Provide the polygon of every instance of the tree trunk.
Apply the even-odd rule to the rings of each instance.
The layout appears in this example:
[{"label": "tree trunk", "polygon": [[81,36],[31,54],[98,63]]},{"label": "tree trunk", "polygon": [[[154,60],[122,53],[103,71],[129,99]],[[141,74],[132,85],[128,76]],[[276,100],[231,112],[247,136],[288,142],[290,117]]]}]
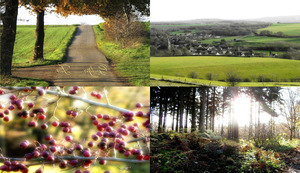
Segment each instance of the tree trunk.
[{"label": "tree trunk", "polygon": [[195,121],[196,117],[195,108],[196,92],[196,88],[194,86],[193,91],[193,95],[192,100],[193,98],[192,107],[192,111],[191,126],[191,132],[194,132],[196,129],[196,119]]},{"label": "tree trunk", "polygon": [[209,121],[208,123],[209,119],[209,114],[208,116],[209,112],[209,89],[207,86],[206,91],[206,103],[205,101],[206,105],[206,114],[205,112],[206,119],[205,117],[206,125],[206,130],[208,130]]},{"label": "tree trunk", "polygon": [[183,103],[183,95],[181,91],[180,96],[180,125],[179,129],[180,127],[179,132],[183,132],[183,106],[184,108]]},{"label": "tree trunk", "polygon": [[188,91],[188,93],[186,105],[186,114],[185,123],[184,132],[188,133],[187,132],[188,126],[188,119],[189,107],[190,106],[189,103],[190,96]]},{"label": "tree trunk", "polygon": [[199,126],[199,130],[200,132],[204,132],[205,130],[204,124],[205,120],[205,114],[206,110],[205,112],[206,104],[206,88],[202,88],[200,89],[201,91],[201,95],[200,110],[200,115]]},{"label": "tree trunk", "polygon": [[168,101],[166,97],[164,103],[165,104],[164,111],[163,127],[163,131],[165,132],[166,130],[166,124],[167,114],[168,108],[167,110],[168,106]]},{"label": "tree trunk", "polygon": [[44,59],[43,55],[44,39],[45,34],[44,31],[44,17],[45,11],[41,9],[36,11],[37,15],[36,33],[36,41],[34,51],[34,60],[40,60]]},{"label": "tree trunk", "polygon": [[172,116],[172,131],[174,131],[174,127],[175,117],[175,107],[176,103],[174,101],[173,103]]},{"label": "tree trunk", "polygon": [[162,104],[162,99],[163,95],[161,90],[160,96],[159,109],[159,117],[158,128],[158,132],[161,133],[162,132],[162,128],[161,125],[162,127],[162,123],[163,113],[162,106],[163,102]]},{"label": "tree trunk", "polygon": [[180,103],[178,98],[177,106],[177,110],[176,123],[176,132],[179,132],[179,120],[180,122],[179,118],[180,110],[179,112],[180,108]]},{"label": "tree trunk", "polygon": [[253,98],[251,95],[250,100],[250,114],[249,129],[249,139],[253,137],[253,110],[252,112],[253,108]]},{"label": "tree trunk", "polygon": [[0,50],[1,48],[0,65],[0,76],[7,76],[11,75],[12,60],[14,47],[16,32],[16,27],[18,11],[18,0],[6,0],[4,1],[5,9],[5,13],[1,14],[1,18],[3,25],[3,29],[1,39],[1,43]]},{"label": "tree trunk", "polygon": [[216,95],[216,87],[213,87],[213,91],[212,102],[212,109],[211,124],[211,130],[214,131],[215,121],[215,117],[216,107],[215,103]]}]

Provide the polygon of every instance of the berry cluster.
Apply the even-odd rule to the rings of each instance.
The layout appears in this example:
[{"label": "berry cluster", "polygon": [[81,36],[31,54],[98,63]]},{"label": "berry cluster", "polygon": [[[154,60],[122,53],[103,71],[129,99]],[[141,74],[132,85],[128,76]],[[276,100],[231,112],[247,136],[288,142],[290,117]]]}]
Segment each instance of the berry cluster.
[{"label": "berry cluster", "polygon": [[[19,163],[15,161],[10,162],[10,158],[0,157],[1,160],[6,160],[4,164],[0,168],[0,170],[8,172],[13,171],[29,172],[26,163],[30,161],[36,161],[53,164],[57,163],[60,169],[74,169],[76,173],[88,173],[95,160],[98,160],[99,165],[103,165],[107,164],[106,158],[114,159],[115,152],[124,160],[116,158],[116,161],[126,161],[126,159],[134,160],[138,163],[144,163],[140,161],[150,160],[149,148],[150,116],[150,112],[146,113],[142,111],[144,107],[141,103],[136,104],[136,109],[140,109],[138,112],[130,111],[121,112],[121,115],[113,115],[84,111],[72,109],[67,110],[66,113],[68,119],[63,121],[57,118],[53,121],[52,119],[54,115],[47,115],[47,108],[38,107],[39,104],[34,102],[29,99],[24,99],[29,95],[20,93],[20,88],[18,95],[12,94],[9,97],[10,102],[6,105],[0,103],[0,109],[4,111],[0,113],[0,120],[2,117],[4,122],[9,122],[13,116],[26,119],[29,119],[27,123],[29,128],[39,128],[45,130],[49,128],[60,128],[64,135],[62,139],[56,138],[49,134],[44,136],[44,143],[40,143],[36,141],[23,140],[20,144],[20,148],[27,151],[33,148],[33,150],[24,155],[26,161]],[[83,140],[76,139],[72,136],[74,123],[69,122],[79,116],[89,116],[90,123],[95,132]],[[42,97],[48,93],[49,88],[41,88],[34,87],[21,89],[25,93],[32,91],[31,96],[36,93],[35,97]],[[81,93],[80,87],[73,87],[69,92],[70,95],[76,95]],[[101,93],[93,91],[90,95],[100,100],[103,96]],[[141,126],[135,120],[143,118],[148,118]],[[133,146],[129,144],[138,141],[142,141],[144,145]],[[0,95],[9,94],[9,90],[0,89]],[[43,166],[36,171],[36,173],[43,173]],[[142,130],[144,126],[148,130]],[[93,100],[88,103],[93,104]],[[66,96],[66,93],[60,96]],[[116,109],[120,111],[125,109]],[[58,91],[56,94],[59,95]]]}]

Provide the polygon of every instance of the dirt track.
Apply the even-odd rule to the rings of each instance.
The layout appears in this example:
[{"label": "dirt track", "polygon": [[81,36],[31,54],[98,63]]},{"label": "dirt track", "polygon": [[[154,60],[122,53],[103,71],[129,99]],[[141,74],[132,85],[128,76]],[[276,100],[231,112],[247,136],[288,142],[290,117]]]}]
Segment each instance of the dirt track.
[{"label": "dirt track", "polygon": [[73,41],[71,45],[69,46],[68,51],[67,61],[59,65],[44,66],[36,67],[24,68],[20,68],[13,70],[13,76],[24,77],[39,78],[50,82],[51,85],[60,86],[126,86],[131,85],[126,78],[118,77],[109,64],[105,56],[98,50],[96,46],[95,37],[92,26],[85,25],[78,27]]}]

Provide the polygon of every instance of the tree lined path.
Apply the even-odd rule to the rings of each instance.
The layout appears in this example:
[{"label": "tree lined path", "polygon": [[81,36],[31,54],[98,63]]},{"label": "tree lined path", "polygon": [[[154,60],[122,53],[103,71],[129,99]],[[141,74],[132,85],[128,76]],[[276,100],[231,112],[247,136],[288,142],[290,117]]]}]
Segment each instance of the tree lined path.
[{"label": "tree lined path", "polygon": [[45,66],[25,68],[21,68],[13,70],[13,76],[24,77],[39,78],[50,82],[51,85],[62,86],[76,85],[85,86],[126,86],[130,85],[126,78],[118,77],[110,65],[103,53],[99,51],[96,45],[94,32],[92,26],[87,25],[83,25],[78,27],[71,45],[70,45],[68,49],[68,53],[66,62],[58,65]]}]

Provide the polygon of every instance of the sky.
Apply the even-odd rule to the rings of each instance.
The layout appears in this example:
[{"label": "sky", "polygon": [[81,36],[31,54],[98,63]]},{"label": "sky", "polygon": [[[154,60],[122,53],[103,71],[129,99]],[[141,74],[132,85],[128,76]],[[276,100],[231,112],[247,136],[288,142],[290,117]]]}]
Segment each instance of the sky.
[{"label": "sky", "polygon": [[151,22],[166,21],[175,21],[195,19],[205,19],[209,18],[228,19],[234,19],[238,20],[243,19],[252,19],[264,17],[288,16],[293,15],[300,15],[300,9],[299,11],[300,1],[298,0],[236,0],[151,0]]},{"label": "sky", "polygon": [[[81,16],[73,15],[69,16],[66,18],[62,16],[55,13],[46,13],[45,18],[45,25],[65,25],[80,24],[84,24],[95,25],[105,21],[98,15],[85,15]],[[36,15],[29,10],[28,10],[23,7],[19,7],[18,16],[18,20],[17,24],[20,25],[35,25],[36,23]]]}]

